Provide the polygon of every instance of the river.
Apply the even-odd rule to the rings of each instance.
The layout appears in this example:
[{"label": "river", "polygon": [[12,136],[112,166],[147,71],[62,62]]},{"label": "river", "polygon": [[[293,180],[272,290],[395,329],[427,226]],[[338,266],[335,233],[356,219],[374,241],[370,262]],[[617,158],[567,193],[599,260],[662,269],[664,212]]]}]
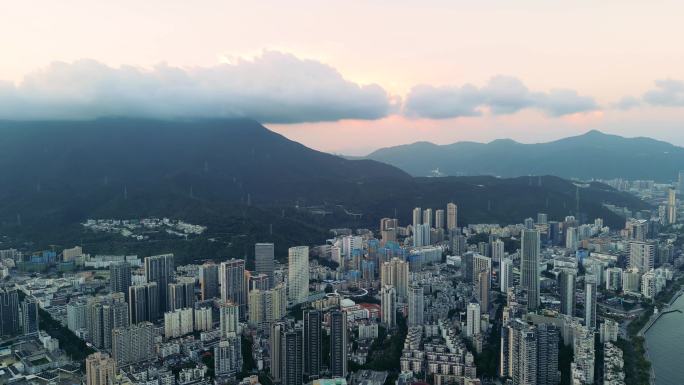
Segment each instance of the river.
[{"label": "river", "polygon": [[[672,312],[661,316],[645,335],[649,357],[655,372],[655,385],[663,385],[680,384],[684,383],[684,366],[682,357],[684,357],[684,313],[676,312]],[[679,310],[684,312],[684,295],[682,295],[666,310]]]}]

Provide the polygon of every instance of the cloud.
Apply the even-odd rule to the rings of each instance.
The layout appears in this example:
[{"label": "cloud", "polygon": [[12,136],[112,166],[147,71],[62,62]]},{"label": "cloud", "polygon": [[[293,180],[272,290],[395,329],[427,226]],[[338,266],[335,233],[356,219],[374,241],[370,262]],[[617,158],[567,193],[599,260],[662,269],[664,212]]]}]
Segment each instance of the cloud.
[{"label": "cloud", "polygon": [[622,110],[628,110],[639,106],[642,104],[642,100],[639,98],[631,96],[625,96],[616,103],[614,105],[615,108]]},{"label": "cloud", "polygon": [[593,98],[580,95],[575,90],[555,89],[547,93],[530,91],[518,78],[506,76],[495,76],[483,87],[479,88],[469,84],[460,87],[456,86],[438,86],[420,85],[413,88],[406,97],[404,108],[404,114],[410,117],[440,119],[480,115],[482,110],[486,109],[495,115],[511,114],[527,108],[536,108],[552,116],[559,116],[595,110],[599,107]]},{"label": "cloud", "polygon": [[405,114],[411,117],[421,117],[435,119],[442,119],[460,116],[477,116],[481,113],[476,109],[481,103],[481,98],[479,90],[475,87],[471,85],[465,85],[461,87],[437,87],[426,85],[419,85],[412,88],[405,102],[404,109]]},{"label": "cloud", "polygon": [[71,63],[56,62],[42,70],[28,75],[16,86],[10,83],[0,83],[0,119],[86,119],[104,116],[127,116],[161,118],[200,117],[249,117],[264,123],[292,123],[330,121],[345,119],[376,119],[384,117],[396,110],[396,102],[379,85],[360,85],[347,80],[334,68],[314,60],[304,60],[289,54],[265,50],[261,55],[249,60],[239,59],[232,64],[223,64],[212,67],[184,69],[161,64],[149,70],[128,66],[114,68],[92,60],[82,60]]},{"label": "cloud", "polygon": [[684,82],[679,80],[669,79],[661,79],[655,81],[656,88],[643,94],[643,100],[651,105],[662,106],[684,106]]}]

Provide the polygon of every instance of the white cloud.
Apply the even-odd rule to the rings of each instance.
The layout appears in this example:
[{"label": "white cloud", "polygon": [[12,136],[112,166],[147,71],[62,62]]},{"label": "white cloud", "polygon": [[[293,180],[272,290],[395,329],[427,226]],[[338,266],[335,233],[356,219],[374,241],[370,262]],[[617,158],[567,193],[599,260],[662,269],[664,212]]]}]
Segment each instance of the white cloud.
[{"label": "white cloud", "polygon": [[347,80],[335,69],[318,61],[301,59],[289,54],[265,50],[261,55],[249,60],[241,60],[212,67],[186,69],[159,65],[150,70],[127,66],[114,68],[92,60],[82,60],[71,63],[55,62],[43,70],[27,75],[19,85],[0,83],[0,119],[86,119],[107,116],[127,116],[161,118],[194,117],[249,117],[264,123],[290,123],[382,118],[394,111],[396,102],[379,85],[360,85]]},{"label": "white cloud", "polygon": [[487,108],[493,115],[511,114],[527,108],[536,108],[552,116],[559,116],[595,110],[599,107],[593,98],[580,95],[575,90],[555,89],[547,93],[541,92],[531,92],[518,78],[506,76],[495,76],[484,87],[478,88],[472,85],[456,86],[444,86],[438,87],[426,85],[415,86],[408,94],[404,108],[404,112],[407,116],[440,119],[480,115],[480,108]]},{"label": "white cloud", "polygon": [[684,82],[679,80],[671,79],[661,79],[655,81],[656,88],[646,92],[643,96],[643,100],[651,105],[666,106],[684,106]]}]

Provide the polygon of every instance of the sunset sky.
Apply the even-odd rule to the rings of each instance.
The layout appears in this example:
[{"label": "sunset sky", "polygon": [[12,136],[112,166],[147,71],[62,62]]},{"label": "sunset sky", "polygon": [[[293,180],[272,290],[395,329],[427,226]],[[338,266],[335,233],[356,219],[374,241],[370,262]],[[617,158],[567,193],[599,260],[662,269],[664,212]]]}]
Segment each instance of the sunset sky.
[{"label": "sunset sky", "polygon": [[614,0],[561,2],[548,0],[420,1],[186,1],[177,0],[115,1],[0,1],[0,119],[86,119],[99,116],[120,115],[167,118],[248,116],[261,121],[268,127],[316,149],[359,156],[381,147],[423,140],[442,143],[466,140],[485,141],[506,136],[523,142],[547,141],[596,129],[627,136],[650,136],[684,146],[684,44],[683,2]]}]

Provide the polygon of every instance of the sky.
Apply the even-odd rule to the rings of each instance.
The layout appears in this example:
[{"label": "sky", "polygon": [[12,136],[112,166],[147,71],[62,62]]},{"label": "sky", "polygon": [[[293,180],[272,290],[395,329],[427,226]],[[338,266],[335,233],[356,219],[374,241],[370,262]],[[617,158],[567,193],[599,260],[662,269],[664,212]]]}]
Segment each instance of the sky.
[{"label": "sky", "polygon": [[683,2],[618,0],[587,1],[479,0],[253,1],[122,0],[0,1],[0,119],[88,119],[100,116],[187,117],[251,117],[285,136],[319,150],[361,156],[377,148],[420,141],[447,143],[463,140],[484,141],[508,137],[525,143],[548,141],[596,129],[626,136],[649,136],[684,146],[684,44]]}]

